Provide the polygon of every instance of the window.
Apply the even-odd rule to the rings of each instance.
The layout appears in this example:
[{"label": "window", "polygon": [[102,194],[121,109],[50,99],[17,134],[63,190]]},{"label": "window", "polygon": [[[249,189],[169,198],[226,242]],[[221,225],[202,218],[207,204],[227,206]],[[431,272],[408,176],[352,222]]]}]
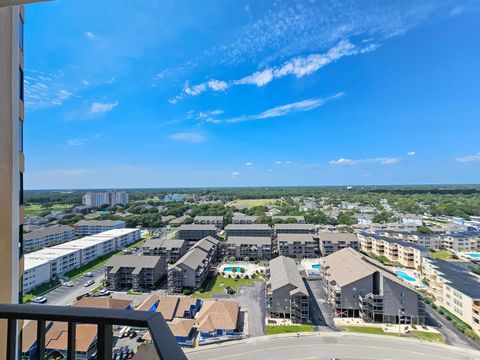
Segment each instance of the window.
[{"label": "window", "polygon": [[23,102],[24,98],[24,74],[22,69],[20,67],[19,70],[19,97]]},{"label": "window", "polygon": [[18,140],[19,152],[23,152],[23,122],[20,118],[19,120],[19,124],[18,131],[19,136]]},{"label": "window", "polygon": [[24,44],[24,23],[21,17],[19,19],[19,26],[18,33],[19,39],[18,37],[19,45],[20,48],[23,52]]},{"label": "window", "polygon": [[21,172],[19,175],[19,204],[22,205],[24,204],[24,199],[23,182],[23,175]]},{"label": "window", "polygon": [[19,228],[19,257],[21,258],[23,254],[24,241],[23,240],[23,225],[20,225]]}]

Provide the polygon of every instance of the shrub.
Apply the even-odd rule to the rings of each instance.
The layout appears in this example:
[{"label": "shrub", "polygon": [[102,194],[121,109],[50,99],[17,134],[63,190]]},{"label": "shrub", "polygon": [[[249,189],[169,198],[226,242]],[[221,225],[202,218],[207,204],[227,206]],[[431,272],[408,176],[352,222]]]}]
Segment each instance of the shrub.
[{"label": "shrub", "polygon": [[436,310],[438,308],[436,304],[432,303],[432,308]]},{"label": "shrub", "polygon": [[470,338],[475,341],[480,342],[480,338],[473,330],[469,329],[465,329],[464,334]]},{"label": "shrub", "polygon": [[413,330],[417,329],[417,326],[415,324],[411,324],[412,329],[415,329]]},{"label": "shrub", "polygon": [[200,288],[199,291],[200,293],[204,293],[205,291],[205,289],[204,288]]},{"label": "shrub", "polygon": [[240,275],[237,274],[236,277],[236,279],[240,279]]},{"label": "shrub", "polygon": [[430,304],[431,302],[431,300],[427,298],[423,301],[427,304]]},{"label": "shrub", "polygon": [[452,319],[449,315],[446,315],[446,319],[449,321],[453,320]]},{"label": "shrub", "polygon": [[443,309],[440,309],[439,312],[440,315],[444,315],[444,313]]},{"label": "shrub", "polygon": [[249,277],[250,276],[246,275],[245,274],[244,279],[249,279]]},{"label": "shrub", "polygon": [[192,293],[193,292],[189,289],[183,289],[182,293],[184,294],[182,295],[191,295]]},{"label": "shrub", "polygon": [[468,329],[467,329],[461,324],[457,322],[454,322],[453,324],[455,328],[457,328],[459,331],[464,332],[467,330],[470,330]]}]

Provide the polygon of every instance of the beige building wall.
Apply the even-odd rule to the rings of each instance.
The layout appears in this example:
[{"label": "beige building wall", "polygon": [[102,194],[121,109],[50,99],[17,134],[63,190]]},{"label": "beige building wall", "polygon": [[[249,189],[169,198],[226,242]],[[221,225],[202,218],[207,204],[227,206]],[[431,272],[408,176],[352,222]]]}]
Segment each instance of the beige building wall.
[{"label": "beige building wall", "polygon": [[[19,97],[20,78],[18,69],[23,69],[23,52],[20,47],[19,40],[19,22],[23,21],[24,15],[23,7],[0,7],[0,144],[0,271],[1,275],[0,280],[0,303],[19,303],[21,275],[23,268],[23,261],[20,247],[20,226],[23,222],[23,209],[20,205],[21,201],[21,180],[20,171],[23,171],[23,156],[20,152],[21,140],[21,122],[23,123],[24,106]],[[6,329],[6,321],[0,321],[0,358],[5,358]]]}]

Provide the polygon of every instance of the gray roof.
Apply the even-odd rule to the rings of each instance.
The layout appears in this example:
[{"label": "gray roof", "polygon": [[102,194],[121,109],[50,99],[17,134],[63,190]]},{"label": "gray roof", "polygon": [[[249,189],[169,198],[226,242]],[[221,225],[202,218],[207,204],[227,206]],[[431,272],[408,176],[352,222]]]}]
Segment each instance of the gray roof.
[{"label": "gray roof", "polygon": [[143,245],[142,247],[145,248],[156,249],[160,248],[164,248],[168,250],[175,248],[181,248],[186,242],[185,240],[177,239],[169,239],[151,238],[153,239],[146,240]]},{"label": "gray roof", "polygon": [[438,259],[433,259],[429,258],[428,261],[436,267],[437,271],[443,274],[442,277],[449,282],[451,287],[474,299],[480,299],[480,278],[472,273],[471,273],[469,269],[456,263]]},{"label": "gray roof", "polygon": [[357,235],[353,233],[348,233],[328,232],[320,232],[318,235],[321,241],[323,240],[330,241],[334,243],[341,241],[350,242],[354,242],[358,241]]},{"label": "gray roof", "polygon": [[256,245],[271,245],[272,241],[270,237],[263,237],[241,236],[229,236],[227,240],[227,244],[232,244],[239,245],[243,244]]},{"label": "gray roof", "polygon": [[66,225],[60,225],[62,226],[58,226],[41,229],[28,233],[25,233],[23,236],[24,239],[27,240],[44,237],[45,236],[62,233],[65,232],[74,231],[74,228],[71,227]]},{"label": "gray roof", "polygon": [[260,217],[258,216],[252,216],[239,213],[235,213],[233,216],[233,219],[236,220],[244,219],[245,220],[254,220],[254,221]]},{"label": "gray roof", "polygon": [[316,242],[311,234],[286,234],[280,233],[282,234],[278,234],[277,239],[280,242],[285,242],[289,243],[298,242],[304,243],[309,242]]},{"label": "gray roof", "polygon": [[303,221],[305,220],[304,216],[282,216],[278,215],[276,216],[272,216],[273,219],[281,219],[283,220],[294,219],[298,221]]},{"label": "gray roof", "polygon": [[269,278],[268,282],[271,286],[271,290],[275,290],[290,284],[297,288],[290,292],[293,293],[297,290],[306,295],[308,295],[308,292],[306,288],[302,278],[293,259],[284,256],[280,256],[276,258],[269,261],[270,278]]},{"label": "gray roof", "polygon": [[216,221],[223,221],[224,217],[222,216],[200,216],[198,215],[194,217],[194,220],[199,220]]},{"label": "gray roof", "polygon": [[202,224],[182,224],[178,229],[179,231],[184,230],[190,231],[194,230],[195,231],[200,230],[211,231],[215,231],[218,229],[214,226],[216,225]]},{"label": "gray roof", "polygon": [[120,222],[124,222],[121,220],[81,220],[76,223],[75,222],[75,226],[114,226],[118,224]]},{"label": "gray roof", "polygon": [[250,229],[257,230],[255,229],[262,230],[271,230],[271,227],[267,224],[230,224],[225,227],[226,230],[241,230]]},{"label": "gray roof", "polygon": [[209,252],[216,246],[217,246],[220,241],[210,236],[208,236],[196,242],[191,248],[196,248],[198,247],[202,249],[207,252]]},{"label": "gray roof", "polygon": [[161,256],[149,256],[127,255],[118,255],[111,257],[109,261],[107,262],[106,266],[114,266],[111,272],[115,272],[119,269],[123,267],[133,267],[136,269],[134,270],[137,274],[142,268],[155,268],[161,260]]},{"label": "gray roof", "polygon": [[314,224],[275,224],[274,226],[275,230],[280,229],[300,229],[305,230],[303,229],[312,230],[316,229]]},{"label": "gray roof", "polygon": [[174,266],[178,266],[183,265],[188,267],[194,270],[198,268],[203,262],[206,258],[207,254],[202,248],[198,247],[192,247],[185,255],[176,262]]}]

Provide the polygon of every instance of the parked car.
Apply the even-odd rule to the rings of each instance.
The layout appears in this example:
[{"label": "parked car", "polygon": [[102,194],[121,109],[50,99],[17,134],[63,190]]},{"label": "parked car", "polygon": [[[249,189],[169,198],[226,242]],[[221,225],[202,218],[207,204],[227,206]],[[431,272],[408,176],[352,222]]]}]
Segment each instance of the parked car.
[{"label": "parked car", "polygon": [[45,303],[47,302],[47,298],[43,296],[38,296],[33,299],[32,300],[33,303],[37,303],[40,304]]},{"label": "parked car", "polygon": [[86,277],[93,277],[93,274],[90,272],[85,273],[83,276]]},{"label": "parked car", "polygon": [[74,286],[73,282],[69,281],[68,282],[64,282],[63,285],[63,286],[68,287],[72,287]]},{"label": "parked car", "polygon": [[132,330],[129,335],[129,338],[132,339],[136,337],[137,335],[137,333],[136,332]]},{"label": "parked car", "polygon": [[90,285],[94,284],[94,280],[89,280],[88,282],[84,284],[85,287],[92,286]]}]

